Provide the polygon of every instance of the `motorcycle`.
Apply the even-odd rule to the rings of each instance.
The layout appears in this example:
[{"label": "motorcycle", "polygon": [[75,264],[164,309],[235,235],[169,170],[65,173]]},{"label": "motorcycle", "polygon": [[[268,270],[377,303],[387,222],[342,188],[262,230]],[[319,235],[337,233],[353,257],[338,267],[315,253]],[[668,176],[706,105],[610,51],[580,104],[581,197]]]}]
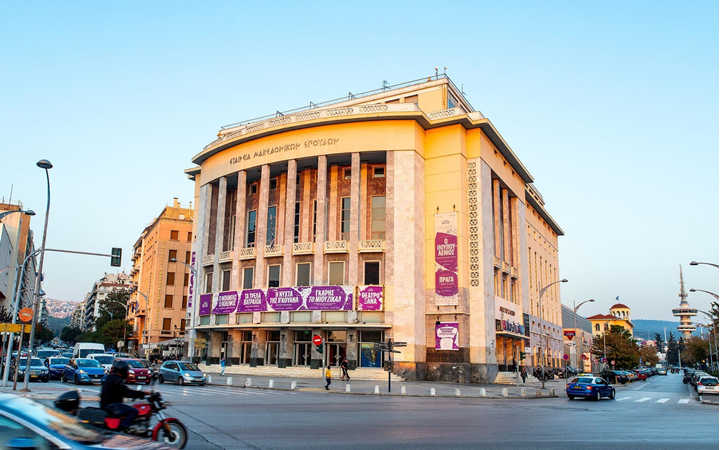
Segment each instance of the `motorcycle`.
[{"label": "motorcycle", "polygon": [[[93,407],[79,408],[80,398],[78,391],[71,391],[63,394],[55,400],[55,407],[74,415],[82,422],[101,429],[124,433],[146,438],[161,442],[168,446],[183,449],[187,443],[188,436],[187,429],[178,419],[166,416],[162,411],[167,408],[168,403],[163,401],[160,392],[154,392],[148,396],[146,401],[138,402],[132,405],[138,412],[137,416],[129,427],[125,430],[119,430],[121,418],[110,416],[104,409]],[[157,422],[153,425],[153,416],[157,416]]]}]

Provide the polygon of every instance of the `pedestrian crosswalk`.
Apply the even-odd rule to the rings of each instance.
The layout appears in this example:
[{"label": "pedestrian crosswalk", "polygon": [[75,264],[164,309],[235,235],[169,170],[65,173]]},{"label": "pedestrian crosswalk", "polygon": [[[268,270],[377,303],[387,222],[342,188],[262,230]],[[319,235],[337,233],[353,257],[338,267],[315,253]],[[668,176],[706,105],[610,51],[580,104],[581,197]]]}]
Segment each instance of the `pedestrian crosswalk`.
[{"label": "pedestrian crosswalk", "polygon": [[618,402],[627,402],[627,401],[635,403],[651,403],[664,404],[668,403],[673,404],[686,404],[690,403],[690,398],[684,398],[674,399],[667,397],[658,398],[648,397],[640,397],[625,396],[621,397],[617,397],[616,400]]}]

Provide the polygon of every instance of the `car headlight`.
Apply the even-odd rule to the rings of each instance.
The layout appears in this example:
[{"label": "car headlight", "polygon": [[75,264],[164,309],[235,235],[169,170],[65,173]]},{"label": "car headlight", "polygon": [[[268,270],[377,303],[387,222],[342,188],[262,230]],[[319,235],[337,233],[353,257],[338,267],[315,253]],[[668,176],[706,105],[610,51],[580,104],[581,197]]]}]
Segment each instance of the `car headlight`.
[{"label": "car headlight", "polygon": [[129,374],[133,374],[134,376],[135,372],[133,369],[131,369],[127,372],[129,372]]},{"label": "car headlight", "polygon": [[191,375],[188,373],[183,373],[183,377],[186,378],[191,378]]},{"label": "car headlight", "polygon": [[83,370],[79,370],[78,369],[77,374],[82,375],[86,374],[87,373]]}]

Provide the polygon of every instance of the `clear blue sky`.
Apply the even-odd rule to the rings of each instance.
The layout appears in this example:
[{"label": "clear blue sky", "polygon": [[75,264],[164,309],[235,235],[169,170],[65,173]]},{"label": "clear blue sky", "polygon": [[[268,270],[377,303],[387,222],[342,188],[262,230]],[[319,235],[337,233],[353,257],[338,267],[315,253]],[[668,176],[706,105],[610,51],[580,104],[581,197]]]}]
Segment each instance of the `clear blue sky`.
[{"label": "clear blue sky", "polygon": [[[0,196],[10,194],[38,212],[44,211],[45,191],[42,171],[33,165],[39,158],[51,159],[53,191],[48,246],[99,251],[122,245],[125,270],[130,267],[129,252],[141,229],[175,196],[191,201],[192,185],[181,172],[223,124],[380,86],[383,80],[401,82],[431,73],[434,66],[445,67],[476,108],[490,118],[535,177],[549,210],[567,233],[561,240],[560,273],[571,281],[562,287],[563,302],[594,297],[599,301],[582,309],[585,314],[605,312],[617,296],[633,308],[633,318],[671,319],[670,309],[678,302],[678,264],[695,259],[718,261],[717,2],[522,2],[524,7],[506,8],[488,2],[416,3],[363,2],[361,7],[348,7],[341,2],[246,5],[240,2],[187,5],[175,2],[117,2],[99,7],[97,2],[4,2],[0,7]],[[46,290],[50,297],[79,300],[109,265],[106,260],[49,253],[46,262]],[[689,286],[717,291],[717,272],[708,267],[685,267]],[[691,304],[706,308],[709,297],[691,295]],[[43,218],[40,213],[32,226],[39,234]]]}]

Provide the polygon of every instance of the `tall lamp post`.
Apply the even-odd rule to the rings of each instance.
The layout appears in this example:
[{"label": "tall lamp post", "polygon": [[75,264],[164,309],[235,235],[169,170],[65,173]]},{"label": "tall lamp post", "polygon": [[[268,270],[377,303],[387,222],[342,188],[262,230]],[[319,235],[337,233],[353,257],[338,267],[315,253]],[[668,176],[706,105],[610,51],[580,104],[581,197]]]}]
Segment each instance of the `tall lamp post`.
[{"label": "tall lamp post", "polygon": [[[542,306],[542,298],[547,289],[556,284],[561,283],[565,283],[569,281],[566,279],[562,279],[553,282],[540,289],[539,294],[538,302],[539,312],[542,316],[543,313]],[[548,338],[545,332],[545,348],[543,350],[542,378],[542,389],[546,388],[545,387],[545,368],[547,357],[547,347],[549,346],[547,342]]]},{"label": "tall lamp post", "polygon": [[38,295],[42,278],[45,250],[46,239],[49,215],[50,199],[50,192],[49,171],[53,166],[51,162],[43,158],[35,164],[45,170],[47,186],[47,201],[45,218],[40,256],[38,275],[36,278],[35,297],[31,329],[29,340],[29,351],[25,373],[23,391],[29,391],[30,364],[31,364],[34,340],[38,317],[39,303],[39,299]]},{"label": "tall lamp post", "polygon": [[[577,311],[583,304],[591,302],[595,302],[595,299],[591,298],[583,301],[576,305],[576,300],[573,301],[573,310],[574,314],[573,317],[574,325],[574,329],[577,333]],[[579,365],[577,347],[577,341],[576,339],[574,346],[576,350],[575,361],[576,365],[576,369],[579,369]],[[582,352],[582,347],[581,350]]]},{"label": "tall lamp post", "polygon": [[708,294],[712,296],[717,300],[719,300],[719,295],[713,292],[701,289],[696,289],[692,288],[688,290],[691,292],[703,292]]},{"label": "tall lamp post", "polygon": [[700,265],[709,265],[715,267],[716,269],[719,268],[718,264],[707,262],[690,261],[692,262],[688,263],[693,266]]}]

